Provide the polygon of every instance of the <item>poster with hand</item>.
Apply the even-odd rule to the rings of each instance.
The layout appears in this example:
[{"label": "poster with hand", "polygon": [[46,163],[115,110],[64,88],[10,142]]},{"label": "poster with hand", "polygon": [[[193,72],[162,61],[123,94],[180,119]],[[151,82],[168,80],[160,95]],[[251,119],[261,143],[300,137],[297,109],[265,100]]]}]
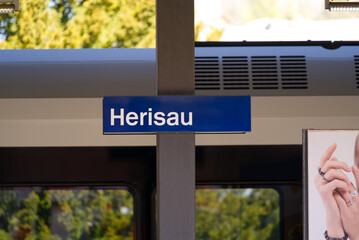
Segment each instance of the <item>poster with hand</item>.
[{"label": "poster with hand", "polygon": [[359,198],[357,188],[359,181],[359,130],[304,130],[304,177],[305,181],[304,194],[305,198],[304,211],[305,238],[309,240],[328,239],[347,239],[354,240],[359,239]]}]

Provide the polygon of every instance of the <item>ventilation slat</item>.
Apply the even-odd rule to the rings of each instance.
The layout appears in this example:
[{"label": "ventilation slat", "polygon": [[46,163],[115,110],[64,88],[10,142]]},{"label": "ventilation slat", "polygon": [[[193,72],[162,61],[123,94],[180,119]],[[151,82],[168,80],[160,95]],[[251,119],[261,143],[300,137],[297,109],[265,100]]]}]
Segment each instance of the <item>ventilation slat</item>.
[{"label": "ventilation slat", "polygon": [[249,86],[224,86],[224,89],[227,90],[249,90]]},{"label": "ventilation slat", "polygon": [[262,78],[264,79],[253,79],[253,82],[269,82],[267,81],[271,82],[275,82],[279,81],[275,78],[264,78],[266,79]]},{"label": "ventilation slat", "polygon": [[214,75],[216,74],[210,75],[197,75],[196,73],[195,77],[198,78],[196,77],[201,78],[219,78],[219,75]]},{"label": "ventilation slat", "polygon": [[285,82],[287,83],[282,83],[282,85],[305,85],[308,83],[304,82]]},{"label": "ventilation slat", "polygon": [[222,56],[222,59],[246,59],[249,57],[245,56]]},{"label": "ventilation slat", "polygon": [[230,62],[234,63],[237,62],[242,63],[243,62],[247,62],[247,60],[236,60],[232,59],[234,60],[222,60],[222,62],[227,63],[225,62]]},{"label": "ventilation slat", "polygon": [[274,90],[279,88],[277,87],[253,87],[253,89],[260,90]]},{"label": "ventilation slat", "polygon": [[243,73],[248,73],[248,71],[223,71],[224,74],[228,74],[226,73],[230,74]]},{"label": "ventilation slat", "polygon": [[[295,78],[296,77],[307,77],[307,75],[305,74],[295,74]],[[294,74],[282,74],[282,77],[290,77],[294,75]]]},{"label": "ventilation slat", "polygon": [[195,71],[200,71],[204,70],[204,71],[208,70],[219,71],[219,68],[217,67],[197,67],[196,66]]},{"label": "ventilation slat", "polygon": [[286,55],[282,56],[284,55],[280,56],[280,59],[285,59],[283,58],[287,59],[294,58],[300,59],[301,58],[305,58],[305,56],[301,55],[292,55],[284,56]]},{"label": "ventilation slat", "polygon": [[308,84],[306,64],[306,60],[305,56],[280,56],[281,79],[282,89],[306,89],[308,88]]},{"label": "ventilation slat", "polygon": [[307,86],[302,86],[288,87],[283,86],[282,89],[307,89]]},{"label": "ventilation slat", "polygon": [[262,71],[251,71],[254,73],[262,73],[260,74],[266,73],[270,74],[273,73],[277,73],[277,71],[269,71],[265,69]]},{"label": "ventilation slat", "polygon": [[216,56],[207,56],[209,57],[202,56],[198,56],[200,57],[195,57],[195,90],[220,90],[220,69],[219,58]]},{"label": "ventilation slat", "polygon": [[196,83],[199,82],[218,82],[218,83],[220,82],[216,79],[196,79]]},{"label": "ventilation slat", "polygon": [[252,86],[253,90],[257,89],[259,90],[274,89],[278,89],[279,85],[278,68],[278,64],[277,57],[275,56],[251,56],[251,66]]},{"label": "ventilation slat", "polygon": [[224,67],[221,69],[228,70],[235,70],[244,69],[248,69],[248,65],[245,65],[245,67]]},{"label": "ventilation slat", "polygon": [[252,60],[252,63],[256,63],[254,64],[260,63],[275,62],[276,62],[276,59],[271,60],[273,59],[269,60]]},{"label": "ventilation slat", "polygon": [[301,71],[296,70],[292,70],[290,71],[280,71],[283,73],[306,73],[306,71],[304,70],[299,70]]},{"label": "ventilation slat", "polygon": [[288,82],[293,81],[307,81],[307,79],[305,78],[282,78],[283,83],[284,82],[287,82],[290,81]]},{"label": "ventilation slat", "polygon": [[281,69],[291,69],[295,70],[300,69],[304,69],[306,72],[306,66],[300,67],[294,67],[296,66],[292,67],[281,66]]},{"label": "ventilation slat", "polygon": [[[285,56],[212,56],[208,57],[200,56],[195,58],[195,78],[196,82],[195,87],[196,90],[276,90],[284,89],[288,90],[295,89],[308,89],[306,57],[302,55],[287,55]],[[359,56],[356,56],[357,62],[355,66],[357,70],[356,74],[359,75]],[[357,75],[357,82],[359,82],[359,78]]]},{"label": "ventilation slat", "polygon": [[278,64],[274,63],[255,63],[252,65],[261,66],[274,66]]},{"label": "ventilation slat", "polygon": [[285,62],[305,62],[305,59],[282,59],[279,61],[284,63]]},{"label": "ventilation slat", "polygon": [[215,88],[209,88],[211,87],[206,88],[202,87],[195,87],[195,90],[220,90],[220,88],[219,87]]},{"label": "ventilation slat", "polygon": [[231,78],[236,77],[234,78],[241,77],[247,77],[248,79],[249,75],[247,74],[243,74],[245,75],[226,75],[226,79],[224,79],[224,82],[227,78]]},{"label": "ventilation slat", "polygon": [[250,58],[254,59],[263,58],[265,59],[268,58],[272,58],[276,59],[276,56],[253,56]]},{"label": "ventilation slat", "polygon": [[225,86],[234,86],[239,85],[246,86],[244,85],[248,86],[248,83],[224,83]]},{"label": "ventilation slat", "polygon": [[280,64],[284,66],[286,65],[290,66],[295,65],[301,66],[299,65],[305,65],[305,61],[281,61]]},{"label": "ventilation slat", "polygon": [[276,79],[277,77],[277,75],[275,74],[260,74],[262,75],[256,74],[251,75],[253,76],[253,79],[259,78],[272,77]]},{"label": "ventilation slat", "polygon": [[249,64],[245,63],[241,64],[237,63],[238,64],[232,63],[224,63],[223,66],[246,66]]},{"label": "ventilation slat", "polygon": [[225,79],[227,80],[223,83],[226,84],[228,82],[247,82],[248,85],[248,78],[239,79],[237,78],[235,79]]},{"label": "ventilation slat", "polygon": [[217,71],[207,71],[209,70],[201,71],[203,70],[200,71],[199,69],[198,74],[218,74],[221,72]]},{"label": "ventilation slat", "polygon": [[246,56],[222,56],[223,85],[223,89],[226,90],[248,90],[249,88],[249,78],[248,57]]},{"label": "ventilation slat", "polygon": [[218,59],[218,56],[196,56],[195,59]]},{"label": "ventilation slat", "polygon": [[219,86],[219,83],[197,83],[196,86]]}]

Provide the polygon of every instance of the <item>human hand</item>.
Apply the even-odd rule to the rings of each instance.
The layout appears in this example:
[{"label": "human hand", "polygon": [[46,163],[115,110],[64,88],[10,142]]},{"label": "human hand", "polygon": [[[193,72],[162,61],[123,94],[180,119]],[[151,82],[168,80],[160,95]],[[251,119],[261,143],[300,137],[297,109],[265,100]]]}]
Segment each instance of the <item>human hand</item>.
[{"label": "human hand", "polygon": [[331,158],[336,148],[336,144],[332,144],[326,151],[323,155],[320,162],[320,167],[318,171],[319,174],[315,177],[315,184],[318,191],[322,200],[326,213],[326,222],[327,226],[328,236],[335,238],[340,238],[345,235],[339,208],[336,200],[339,196],[345,204],[351,201],[351,197],[348,191],[351,184],[348,178],[341,170],[349,172],[352,170],[343,162],[338,161],[336,158]]},{"label": "human hand", "polygon": [[[351,184],[349,188],[349,190],[352,196],[352,203],[348,204],[339,196],[335,196],[335,199],[339,207],[342,221],[344,230],[348,235],[351,240],[359,240],[359,201],[358,192],[352,184]],[[354,166],[352,168],[353,174],[355,178],[357,186],[359,186],[359,171],[358,167]]]}]

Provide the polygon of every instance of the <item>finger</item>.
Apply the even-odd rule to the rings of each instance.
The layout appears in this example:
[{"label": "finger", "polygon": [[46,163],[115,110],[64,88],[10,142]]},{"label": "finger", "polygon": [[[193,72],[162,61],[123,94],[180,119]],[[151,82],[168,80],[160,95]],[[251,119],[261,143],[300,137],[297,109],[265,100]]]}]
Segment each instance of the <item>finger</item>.
[{"label": "finger", "polygon": [[323,181],[321,176],[317,175],[316,175],[314,179],[314,182],[317,188],[321,186],[322,185],[324,185],[324,181]]},{"label": "finger", "polygon": [[348,183],[349,191],[349,193],[351,193],[355,191],[356,189],[353,183],[351,181],[349,185]]},{"label": "finger", "polygon": [[347,203],[353,200],[349,192],[342,189],[337,189],[336,192],[340,194],[340,195],[345,201]]},{"label": "finger", "polygon": [[[349,190],[348,185],[346,182],[336,179],[330,182],[329,182],[321,187],[321,191],[325,192],[323,193],[328,193],[332,194],[335,190],[338,190],[343,193],[342,197],[346,200],[350,201],[350,196],[348,192]],[[345,194],[346,193],[348,194]]]},{"label": "finger", "polygon": [[335,160],[331,160],[329,161],[328,161],[322,166],[321,171],[325,173],[331,169],[341,169],[347,172],[351,172],[351,168],[345,163],[340,161]]},{"label": "finger", "polygon": [[349,215],[349,210],[347,204],[347,203],[338,193],[334,193],[333,195],[335,199],[340,211],[342,215],[347,216]]},{"label": "finger", "polygon": [[[339,172],[345,176],[347,180],[341,179],[347,182],[348,184],[349,189],[349,193],[351,193],[355,191],[356,189],[352,182],[350,182],[350,180],[348,178],[341,170],[337,169],[336,172]],[[330,161],[338,161],[338,159],[334,157],[330,159],[332,160]],[[330,181],[333,179],[329,179],[325,177],[326,180]],[[327,171],[329,172],[332,170]],[[359,171],[358,172],[359,174]]]},{"label": "finger", "polygon": [[327,182],[324,178],[323,180],[323,177],[318,175],[315,177],[314,184],[315,182],[315,186],[320,193],[320,189],[325,185],[328,184],[328,180]]},{"label": "finger", "polygon": [[322,156],[320,162],[320,168],[322,168],[322,167],[325,163],[326,162],[330,159],[336,148],[336,143],[335,143],[331,145]]},{"label": "finger", "polygon": [[352,168],[354,177],[355,177],[356,183],[357,188],[359,185],[359,168],[357,166],[353,166]]},{"label": "finger", "polygon": [[[352,184],[347,176],[341,171],[339,171],[335,169],[331,169],[325,173],[324,178],[328,181],[333,181],[334,179],[338,179],[342,181],[344,181],[348,184],[349,188],[353,185]],[[349,190],[351,190],[350,188]]]},{"label": "finger", "polygon": [[[355,187],[353,184],[349,179],[341,170],[336,170],[345,176],[347,180],[344,180],[348,183],[349,189],[349,191],[352,192],[357,189]],[[338,159],[334,157],[330,160],[333,161],[338,161]],[[331,171],[330,169],[329,171]]]}]

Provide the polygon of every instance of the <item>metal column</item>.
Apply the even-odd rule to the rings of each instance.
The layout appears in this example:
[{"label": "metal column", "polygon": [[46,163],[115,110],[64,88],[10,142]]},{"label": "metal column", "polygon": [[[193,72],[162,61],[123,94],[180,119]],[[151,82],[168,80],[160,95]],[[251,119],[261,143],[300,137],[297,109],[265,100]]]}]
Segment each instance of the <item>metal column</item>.
[{"label": "metal column", "polygon": [[[194,133],[182,134],[157,134],[157,239],[162,240],[195,240],[195,137]],[[156,0],[157,36],[157,67],[158,95],[194,95],[194,0]]]}]

